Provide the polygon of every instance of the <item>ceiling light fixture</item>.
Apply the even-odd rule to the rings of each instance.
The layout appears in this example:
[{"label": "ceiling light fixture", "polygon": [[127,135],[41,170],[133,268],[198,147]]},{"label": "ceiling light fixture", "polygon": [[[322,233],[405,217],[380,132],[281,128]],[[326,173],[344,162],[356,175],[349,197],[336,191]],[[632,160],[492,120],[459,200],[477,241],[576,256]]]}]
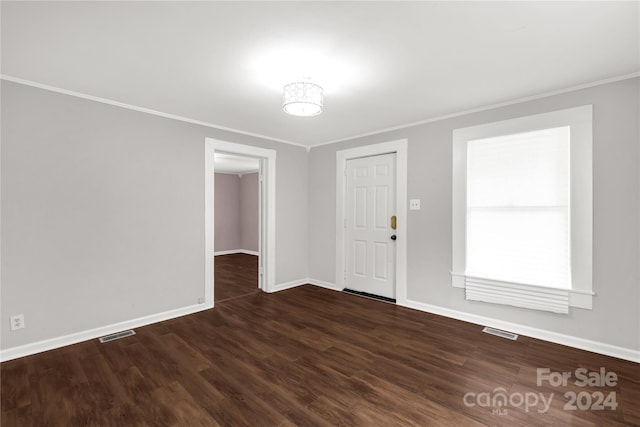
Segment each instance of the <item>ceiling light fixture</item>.
[{"label": "ceiling light fixture", "polygon": [[300,81],[288,84],[284,86],[283,103],[283,110],[290,115],[308,117],[315,116],[321,113],[323,109],[323,89],[319,85],[309,82]]}]

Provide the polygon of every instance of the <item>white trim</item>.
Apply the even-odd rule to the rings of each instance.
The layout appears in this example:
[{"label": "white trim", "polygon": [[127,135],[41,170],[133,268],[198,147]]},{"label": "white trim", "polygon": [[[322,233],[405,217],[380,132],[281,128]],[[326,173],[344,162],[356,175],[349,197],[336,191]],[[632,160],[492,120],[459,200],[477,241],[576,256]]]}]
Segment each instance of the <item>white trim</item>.
[{"label": "white trim", "polygon": [[219,151],[234,154],[255,157],[261,159],[261,174],[265,194],[261,195],[259,215],[261,219],[260,224],[266,224],[259,231],[259,247],[260,265],[259,288],[270,293],[275,283],[275,251],[276,207],[276,151],[257,147],[218,140],[211,138],[205,138],[205,294],[206,303],[213,305],[214,297],[214,232],[215,211],[214,206],[215,175],[214,152]]},{"label": "white trim", "polygon": [[308,147],[312,148],[343,142],[360,138],[408,128],[412,127],[462,116],[475,113],[518,104],[544,98],[594,87],[629,79],[640,77],[640,71],[632,73],[570,87],[553,91],[545,92],[540,94],[527,97],[518,98],[500,103],[492,104],[472,109],[466,110],[409,123],[368,132],[334,140],[313,144]]},{"label": "white trim", "polygon": [[465,299],[472,301],[479,301],[526,308],[543,311],[548,311],[556,313],[567,314],[569,310],[569,290],[556,288],[492,280],[467,276],[465,282]]},{"label": "white trim", "polygon": [[596,294],[592,291],[583,290],[579,289],[569,289],[569,306],[571,307],[588,309],[592,309],[593,302],[593,298]]},{"label": "white trim", "polygon": [[[569,295],[569,307],[584,308],[590,309],[592,306],[592,297],[596,295],[595,292],[586,290],[576,289],[568,289]],[[454,272],[450,272],[451,278],[451,283],[452,287],[457,288],[465,289],[465,283],[466,277],[464,273]]]},{"label": "white trim", "polygon": [[452,287],[464,289],[465,285],[466,275],[463,273],[450,272],[451,278],[451,283]]},{"label": "white trim", "polygon": [[127,109],[143,113],[197,125],[215,129],[273,141],[300,147],[307,149],[307,145],[264,135],[227,127],[189,118],[129,104],[117,101],[65,89],[24,79],[7,75],[1,74],[0,79],[45,90],[105,104]]},{"label": "white trim", "polygon": [[342,291],[343,289],[333,283],[315,279],[309,278],[305,278],[282,283],[275,285],[273,290],[269,291],[270,293],[277,292],[288,289],[304,285],[311,285],[328,289],[336,291]]},{"label": "white trim", "polygon": [[242,249],[237,249],[233,250],[214,251],[214,256],[226,255],[233,254],[245,254],[250,255],[259,256],[259,252],[257,251],[248,250]]},{"label": "white trim", "polygon": [[296,280],[277,284],[274,286],[269,290],[266,292],[272,293],[277,292],[307,284],[309,283],[307,279],[298,279],[300,280]]},{"label": "white trim", "polygon": [[249,174],[258,173],[259,173],[259,170],[254,170],[256,171],[249,171],[240,173],[236,172],[217,171],[214,173],[220,174],[231,175],[235,175],[241,178],[245,175]]},{"label": "white trim", "polygon": [[[568,289],[569,295],[569,306],[572,307],[590,309],[592,308],[592,299],[596,294],[592,291],[577,289]],[[462,273],[450,272],[451,278],[451,287],[465,289],[466,276]]]},{"label": "white trim", "polygon": [[206,304],[200,304],[171,310],[113,324],[57,337],[7,349],[0,351],[0,361],[4,362],[15,359],[62,347],[97,338],[106,335],[155,323],[203,311],[209,308]]},{"label": "white trim", "polygon": [[392,153],[396,153],[396,197],[398,225],[396,231],[398,238],[396,242],[396,301],[400,304],[406,300],[407,290],[407,241],[408,237],[407,228],[407,177],[408,145],[407,139],[401,139],[387,142],[357,147],[336,152],[336,279],[335,286],[344,288],[345,254],[344,250],[346,234],[344,229],[345,207],[345,186],[346,182],[344,172],[347,160],[351,159]]},{"label": "white trim", "polygon": [[581,106],[472,126],[453,130],[452,137],[452,259],[451,287],[461,287],[461,280],[466,270],[466,251],[467,147],[470,140],[486,138],[570,125],[570,177],[571,187],[570,191],[571,257],[571,290],[584,292],[570,293],[569,306],[586,309],[592,309],[592,261],[593,233],[592,140],[593,105]]},{"label": "white trim", "polygon": [[463,312],[451,309],[410,300],[406,300],[402,306],[413,309],[476,324],[495,328],[516,333],[522,335],[579,349],[640,363],[640,350],[636,350],[581,338],[510,322],[503,321],[483,316]]},{"label": "white trim", "polygon": [[303,279],[293,280],[293,281],[277,284],[271,292],[271,293],[293,288],[304,285],[311,285],[323,288],[340,292],[344,289],[340,287],[333,283],[311,278],[305,278]]},{"label": "white trim", "polygon": [[640,77],[640,71],[627,74],[547,92],[527,97],[517,98],[512,100],[444,115],[409,123],[377,130],[333,140],[312,144],[303,144],[264,135],[221,126],[210,123],[132,105],[95,96],[85,94],[8,75],[0,74],[0,79],[20,84],[106,104],[171,119],[203,126],[220,130],[228,131],[305,148],[308,153],[313,148],[347,141],[364,137],[407,128],[489,110],[508,106],[544,98],[625,80]]},{"label": "white trim", "polygon": [[[547,330],[535,328],[515,323],[503,321],[483,316],[467,313],[460,311],[407,299],[402,303],[397,304],[401,306],[466,322],[495,328],[516,333],[522,335],[579,349],[640,363],[640,349],[636,350],[563,334]],[[302,284],[306,283],[340,292],[342,289],[331,283],[313,279],[305,279],[308,281],[298,281]]]},{"label": "white trim", "polygon": [[214,161],[214,154],[213,145],[205,140],[205,150],[204,154],[205,168],[205,183],[204,187],[205,211],[204,213],[205,221],[204,227],[205,231],[205,283],[204,288],[205,304],[210,307],[214,307],[214,239],[214,194],[215,184]]},{"label": "white trim", "polygon": [[334,283],[324,281],[310,278],[308,280],[307,278],[307,283],[316,286],[340,292],[344,290],[344,288],[340,287]]}]

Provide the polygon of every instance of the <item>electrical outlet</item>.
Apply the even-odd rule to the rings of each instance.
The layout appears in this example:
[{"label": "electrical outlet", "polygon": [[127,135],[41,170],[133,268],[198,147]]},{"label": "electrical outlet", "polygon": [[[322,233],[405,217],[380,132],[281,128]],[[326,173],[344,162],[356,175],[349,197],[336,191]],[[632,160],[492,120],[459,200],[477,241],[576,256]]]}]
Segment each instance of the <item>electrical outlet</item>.
[{"label": "electrical outlet", "polygon": [[17,314],[19,315],[11,316],[10,318],[11,326],[11,330],[14,331],[20,329],[25,328],[24,314]]},{"label": "electrical outlet", "polygon": [[411,199],[410,202],[410,210],[420,210],[421,208],[421,200],[419,199]]}]

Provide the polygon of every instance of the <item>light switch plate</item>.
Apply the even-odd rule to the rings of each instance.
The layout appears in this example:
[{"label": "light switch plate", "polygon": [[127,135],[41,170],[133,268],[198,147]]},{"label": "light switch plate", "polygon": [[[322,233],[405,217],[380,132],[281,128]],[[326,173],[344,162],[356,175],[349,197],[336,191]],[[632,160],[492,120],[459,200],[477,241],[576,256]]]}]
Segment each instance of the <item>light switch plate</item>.
[{"label": "light switch plate", "polygon": [[421,200],[419,199],[411,199],[410,202],[410,210],[420,210],[421,208]]}]

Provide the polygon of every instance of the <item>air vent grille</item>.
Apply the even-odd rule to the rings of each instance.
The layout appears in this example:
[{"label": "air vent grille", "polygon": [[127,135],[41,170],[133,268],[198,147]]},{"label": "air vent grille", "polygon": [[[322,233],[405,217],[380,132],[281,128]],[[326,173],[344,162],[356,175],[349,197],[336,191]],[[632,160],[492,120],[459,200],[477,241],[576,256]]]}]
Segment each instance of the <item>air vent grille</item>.
[{"label": "air vent grille", "polygon": [[99,338],[99,342],[104,343],[134,335],[136,333],[132,330],[125,330],[127,331],[123,331],[112,334]]},{"label": "air vent grille", "polygon": [[512,340],[517,340],[518,336],[517,334],[510,332],[497,329],[489,327],[484,327],[483,332],[493,335]]}]

